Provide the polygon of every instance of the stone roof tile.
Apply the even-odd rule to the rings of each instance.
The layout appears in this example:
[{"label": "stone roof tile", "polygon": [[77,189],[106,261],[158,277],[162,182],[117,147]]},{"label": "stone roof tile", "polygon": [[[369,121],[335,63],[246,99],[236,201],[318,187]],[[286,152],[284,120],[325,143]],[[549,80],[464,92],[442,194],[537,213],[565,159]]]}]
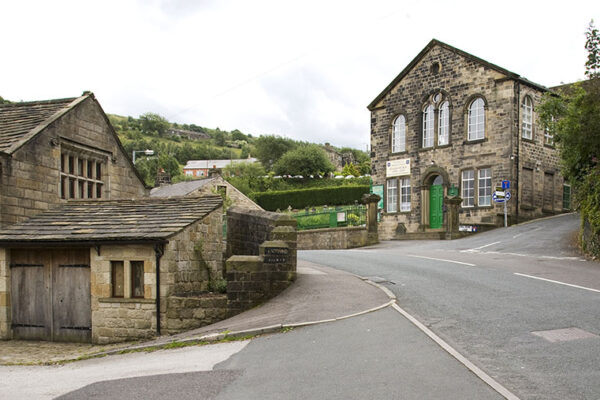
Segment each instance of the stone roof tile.
[{"label": "stone roof tile", "polygon": [[139,241],[148,241],[165,240],[191,224],[201,219],[222,205],[222,197],[212,195],[201,197],[159,198],[146,199],[70,202],[56,208],[35,216],[25,221],[0,230],[0,243],[8,247],[12,243],[72,242]]}]

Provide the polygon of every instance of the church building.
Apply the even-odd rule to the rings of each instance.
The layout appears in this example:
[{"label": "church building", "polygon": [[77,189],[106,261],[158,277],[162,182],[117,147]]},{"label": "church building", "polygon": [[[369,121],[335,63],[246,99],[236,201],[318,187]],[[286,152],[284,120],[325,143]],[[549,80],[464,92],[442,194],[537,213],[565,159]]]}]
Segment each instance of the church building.
[{"label": "church building", "polygon": [[[375,192],[383,195],[379,228],[380,239],[401,238],[413,233],[436,235],[445,231],[448,223],[446,210],[448,197],[460,197],[459,222],[461,230],[474,231],[502,225],[504,220],[504,205],[498,195],[505,192],[508,218],[510,223],[562,212],[570,208],[570,191],[559,172],[559,156],[551,133],[542,128],[536,115],[536,108],[547,89],[512,72],[434,39],[415,58],[368,106],[371,113],[372,178]],[[497,190],[503,186],[509,189]]]}]

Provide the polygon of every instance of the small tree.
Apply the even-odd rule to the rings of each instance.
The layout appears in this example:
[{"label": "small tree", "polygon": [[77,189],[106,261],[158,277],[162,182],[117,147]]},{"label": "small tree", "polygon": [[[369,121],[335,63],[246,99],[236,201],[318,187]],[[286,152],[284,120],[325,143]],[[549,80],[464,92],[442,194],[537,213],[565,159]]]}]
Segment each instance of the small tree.
[{"label": "small tree", "polygon": [[143,133],[150,134],[155,134],[159,136],[164,136],[169,128],[171,124],[167,120],[158,114],[149,112],[140,116],[141,129]]},{"label": "small tree", "polygon": [[588,59],[585,65],[586,67],[586,76],[591,79],[600,77],[600,36],[598,31],[599,30],[595,28],[593,20],[591,20],[588,27],[588,31],[586,33],[586,42],[585,47],[588,52]]},{"label": "small tree", "polygon": [[287,152],[275,163],[274,168],[275,173],[279,175],[300,175],[305,176],[325,174],[335,170],[324,151],[319,145],[310,145],[303,145],[293,150]]},{"label": "small tree", "polygon": [[267,170],[271,170],[281,157],[287,152],[297,147],[297,143],[293,140],[277,136],[268,135],[270,136],[261,136],[255,140],[254,144],[255,148],[255,156]]},{"label": "small tree", "polygon": [[351,163],[347,163],[343,168],[342,171],[342,175],[347,176],[351,175],[356,177],[360,176],[360,172],[356,165]]}]

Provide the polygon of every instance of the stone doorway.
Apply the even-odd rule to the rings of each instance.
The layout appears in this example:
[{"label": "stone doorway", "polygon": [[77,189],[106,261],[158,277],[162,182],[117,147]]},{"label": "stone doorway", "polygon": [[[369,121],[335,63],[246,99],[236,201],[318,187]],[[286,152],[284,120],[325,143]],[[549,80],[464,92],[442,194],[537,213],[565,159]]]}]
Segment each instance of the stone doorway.
[{"label": "stone doorway", "polygon": [[421,226],[423,230],[439,230],[443,228],[445,223],[444,219],[443,208],[444,196],[449,185],[449,180],[448,175],[443,169],[436,166],[432,166],[425,172],[423,180],[421,184]]}]

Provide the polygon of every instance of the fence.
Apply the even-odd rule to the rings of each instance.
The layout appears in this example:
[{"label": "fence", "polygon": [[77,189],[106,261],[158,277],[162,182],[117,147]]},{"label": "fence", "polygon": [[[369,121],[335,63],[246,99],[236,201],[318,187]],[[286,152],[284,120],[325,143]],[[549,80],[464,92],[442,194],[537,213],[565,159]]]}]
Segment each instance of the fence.
[{"label": "fence", "polygon": [[297,230],[317,229],[350,226],[360,226],[366,224],[366,207],[361,205],[348,207],[324,208],[318,212],[315,208],[290,214],[297,222]]}]

